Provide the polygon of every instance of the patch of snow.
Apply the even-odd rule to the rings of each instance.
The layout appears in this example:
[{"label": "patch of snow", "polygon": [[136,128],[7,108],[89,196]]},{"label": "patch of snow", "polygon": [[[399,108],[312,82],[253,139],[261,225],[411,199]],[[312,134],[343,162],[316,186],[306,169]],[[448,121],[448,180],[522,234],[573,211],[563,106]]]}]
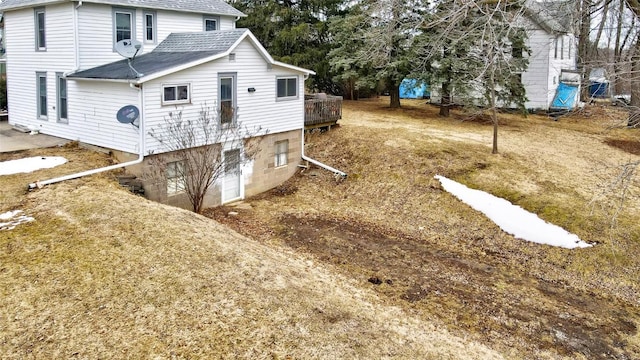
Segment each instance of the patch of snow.
[{"label": "patch of snow", "polygon": [[15,211],[10,211],[0,214],[0,227],[0,231],[5,230],[10,230],[14,229],[18,225],[28,222],[34,221],[34,218],[29,216],[23,215],[19,215],[24,211],[20,210],[13,210]]},{"label": "patch of snow", "polygon": [[439,180],[445,190],[476,210],[483,213],[503,230],[517,238],[532,242],[567,248],[581,248],[593,246],[581,240],[577,235],[568,232],[562,228],[544,221],[535,214],[529,212],[518,206],[513,204],[506,200],[482,191],[473,189],[442,176],[436,174],[435,179]]},{"label": "patch of snow", "polygon": [[37,157],[33,157],[0,162],[0,175],[9,175],[19,173],[29,173],[40,169],[51,168],[61,165],[68,161],[63,157],[45,157],[39,156]]}]

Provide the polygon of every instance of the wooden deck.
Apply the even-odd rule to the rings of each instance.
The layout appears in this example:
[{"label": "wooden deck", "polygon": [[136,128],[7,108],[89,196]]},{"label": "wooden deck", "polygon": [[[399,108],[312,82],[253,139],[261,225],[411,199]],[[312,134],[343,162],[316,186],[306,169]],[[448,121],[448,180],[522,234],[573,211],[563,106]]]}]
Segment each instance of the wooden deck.
[{"label": "wooden deck", "polygon": [[342,102],[343,98],[339,96],[331,96],[323,94],[315,94],[313,95],[305,95],[305,129],[323,128],[325,127],[329,128],[337,123],[342,117]]}]

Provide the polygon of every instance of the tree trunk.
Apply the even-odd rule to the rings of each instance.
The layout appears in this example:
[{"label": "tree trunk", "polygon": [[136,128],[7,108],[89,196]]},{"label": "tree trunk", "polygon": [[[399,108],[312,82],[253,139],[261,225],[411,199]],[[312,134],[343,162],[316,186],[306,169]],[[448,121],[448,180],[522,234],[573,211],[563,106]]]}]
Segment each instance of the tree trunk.
[{"label": "tree trunk", "polygon": [[578,64],[580,64],[582,72],[582,82],[580,100],[584,102],[587,102],[589,98],[589,73],[591,69],[590,47],[589,41],[591,13],[592,9],[592,0],[582,0],[577,2],[579,7],[580,21],[580,30],[578,48]]},{"label": "tree trunk", "polygon": [[388,86],[387,86],[390,96],[390,108],[400,108],[401,106],[400,101],[400,97],[399,84],[396,84],[393,80],[389,79],[387,82]]},{"label": "tree trunk", "polygon": [[493,126],[493,135],[492,150],[492,154],[498,154],[498,120],[496,108],[495,80],[493,70],[490,75],[490,98],[491,114]]},{"label": "tree trunk", "polygon": [[439,115],[445,117],[449,117],[450,113],[449,113],[451,101],[450,84],[448,81],[442,82],[441,95],[439,113]]}]

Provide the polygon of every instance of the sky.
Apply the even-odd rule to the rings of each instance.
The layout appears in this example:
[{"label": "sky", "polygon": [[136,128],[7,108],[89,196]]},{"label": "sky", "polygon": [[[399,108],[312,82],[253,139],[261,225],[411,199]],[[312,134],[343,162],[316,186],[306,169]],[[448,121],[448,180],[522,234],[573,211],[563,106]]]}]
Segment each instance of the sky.
[{"label": "sky", "polygon": [[496,224],[504,231],[512,235],[516,238],[536,243],[572,249],[593,246],[581,240],[577,235],[570,233],[558,226],[547,222],[541,219],[535,214],[529,212],[518,206],[513,204],[506,200],[479,190],[471,189],[464,185],[437,174],[435,178],[440,181],[443,188],[454,196],[474,209],[481,212]]},{"label": "sky", "polygon": [[52,168],[66,163],[68,161],[63,157],[48,157],[36,156],[38,157],[33,157],[0,162],[0,175],[9,175],[19,173],[29,173],[39,169]]}]

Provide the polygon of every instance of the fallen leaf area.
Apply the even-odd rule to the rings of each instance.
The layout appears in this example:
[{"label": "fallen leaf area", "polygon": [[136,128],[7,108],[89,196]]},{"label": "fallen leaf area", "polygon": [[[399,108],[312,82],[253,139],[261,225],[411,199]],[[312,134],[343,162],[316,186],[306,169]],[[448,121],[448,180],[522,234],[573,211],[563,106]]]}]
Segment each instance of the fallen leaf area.
[{"label": "fallen leaf area", "polygon": [[[638,129],[621,129],[625,114],[597,106],[555,121],[547,117],[500,114],[499,155],[490,155],[491,124],[455,111],[451,119],[438,118],[437,109],[418,101],[403,101],[403,109],[387,109],[385,98],[345,103],[340,126],[307,135],[305,154],[349,174],[343,181],[324,169],[308,166],[285,184],[241,203],[207,210],[206,215],[219,221],[148,201],[119,187],[111,174],[72,180],[27,193],[28,182],[110,164],[109,157],[72,146],[0,155],[0,161],[31,156],[63,156],[70,161],[55,168],[0,177],[0,213],[19,209],[36,220],[0,232],[0,348],[3,358],[99,358],[436,359],[634,359],[640,357],[640,303],[639,298],[640,242],[639,205],[637,181],[623,194],[614,185],[622,164],[637,160]],[[504,198],[577,235],[596,246],[571,250],[524,242],[502,232],[497,226],[441,189],[435,173]]]}]

